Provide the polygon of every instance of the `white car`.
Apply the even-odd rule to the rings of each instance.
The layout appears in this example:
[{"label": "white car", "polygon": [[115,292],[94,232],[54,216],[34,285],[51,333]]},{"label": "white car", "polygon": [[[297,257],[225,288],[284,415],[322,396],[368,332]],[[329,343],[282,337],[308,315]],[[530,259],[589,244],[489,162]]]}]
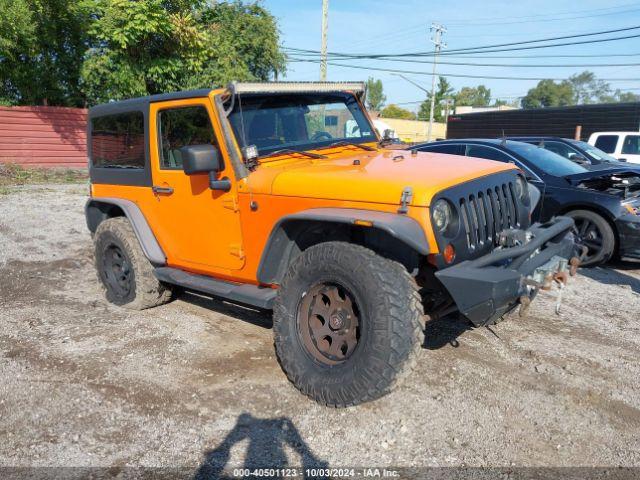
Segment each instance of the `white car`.
[{"label": "white car", "polygon": [[610,132],[594,132],[589,138],[588,143],[605,152],[613,156],[619,160],[634,163],[640,163],[640,131],[632,132],[616,131]]}]

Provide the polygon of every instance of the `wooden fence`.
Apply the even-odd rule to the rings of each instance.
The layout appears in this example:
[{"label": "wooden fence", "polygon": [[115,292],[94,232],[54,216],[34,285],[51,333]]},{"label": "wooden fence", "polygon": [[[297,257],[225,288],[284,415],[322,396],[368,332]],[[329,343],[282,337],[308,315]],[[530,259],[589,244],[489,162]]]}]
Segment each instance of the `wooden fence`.
[{"label": "wooden fence", "polygon": [[0,107],[0,163],[14,163],[26,166],[64,167],[83,168],[87,167],[86,136],[86,121],[87,109],[37,106],[39,107]]}]

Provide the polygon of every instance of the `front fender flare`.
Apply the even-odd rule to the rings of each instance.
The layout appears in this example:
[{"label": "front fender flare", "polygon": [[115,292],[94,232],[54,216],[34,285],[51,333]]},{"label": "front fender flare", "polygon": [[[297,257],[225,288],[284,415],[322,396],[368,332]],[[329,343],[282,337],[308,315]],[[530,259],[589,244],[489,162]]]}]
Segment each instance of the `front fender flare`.
[{"label": "front fender flare", "polygon": [[132,201],[124,199],[108,197],[92,197],[85,203],[85,215],[88,228],[93,234],[100,222],[110,217],[104,207],[114,206],[119,207],[130,222],[143,251],[146,257],[155,265],[166,265],[166,256],[159,244],[140,208]]},{"label": "front fender flare", "polygon": [[365,227],[382,230],[422,255],[430,254],[430,248],[423,229],[417,221],[410,217],[394,213],[362,209],[340,208],[315,208],[301,211],[281,218],[273,228],[267,242],[258,268],[257,277],[260,282],[266,284],[279,283],[284,274],[282,261],[288,257],[295,243],[295,234],[288,231],[286,226],[298,222],[319,222],[360,226],[356,221],[370,222],[372,225]]}]

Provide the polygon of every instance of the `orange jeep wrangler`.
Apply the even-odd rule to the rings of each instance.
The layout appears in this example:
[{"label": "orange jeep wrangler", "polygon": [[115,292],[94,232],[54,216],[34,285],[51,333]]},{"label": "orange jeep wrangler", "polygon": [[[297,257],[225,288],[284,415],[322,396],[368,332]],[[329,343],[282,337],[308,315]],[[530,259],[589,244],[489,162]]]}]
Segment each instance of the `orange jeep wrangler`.
[{"label": "orange jeep wrangler", "polygon": [[425,309],[432,317],[458,312],[478,327],[493,322],[518,305],[527,306],[538,290],[562,279],[577,266],[571,219],[559,217],[546,224],[530,226],[531,195],[525,178],[514,165],[449,155],[385,149],[362,104],[363,83],[234,83],[225,88],[156,95],[95,106],[89,113],[88,138],[91,196],[86,205],[87,228],[94,234],[96,266],[108,302],[140,310],[170,301],[175,286],[262,309],[272,309],[276,353],[285,373],[298,389],[321,404],[339,407],[357,404],[383,396],[409,372],[423,343]]}]

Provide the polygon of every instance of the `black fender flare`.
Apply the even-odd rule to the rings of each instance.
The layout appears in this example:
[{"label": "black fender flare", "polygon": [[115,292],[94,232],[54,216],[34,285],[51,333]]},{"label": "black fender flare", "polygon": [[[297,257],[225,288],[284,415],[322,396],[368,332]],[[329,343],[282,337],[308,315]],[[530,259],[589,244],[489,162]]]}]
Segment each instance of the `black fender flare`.
[{"label": "black fender flare", "polygon": [[430,253],[429,245],[423,229],[415,219],[401,214],[362,209],[340,208],[313,208],[282,217],[274,226],[265,247],[258,267],[257,278],[262,284],[276,284],[280,282],[288,266],[282,263],[288,258],[295,244],[295,232],[288,231],[287,226],[298,223],[309,222],[315,222],[351,225],[382,230],[414,250],[421,255],[426,255]]},{"label": "black fender flare", "polygon": [[112,206],[119,207],[131,224],[137,238],[146,257],[155,265],[166,265],[166,256],[138,205],[129,200],[119,198],[105,197],[93,197],[88,199],[85,205],[85,215],[88,228],[93,234],[101,222],[110,217],[109,210]]}]

